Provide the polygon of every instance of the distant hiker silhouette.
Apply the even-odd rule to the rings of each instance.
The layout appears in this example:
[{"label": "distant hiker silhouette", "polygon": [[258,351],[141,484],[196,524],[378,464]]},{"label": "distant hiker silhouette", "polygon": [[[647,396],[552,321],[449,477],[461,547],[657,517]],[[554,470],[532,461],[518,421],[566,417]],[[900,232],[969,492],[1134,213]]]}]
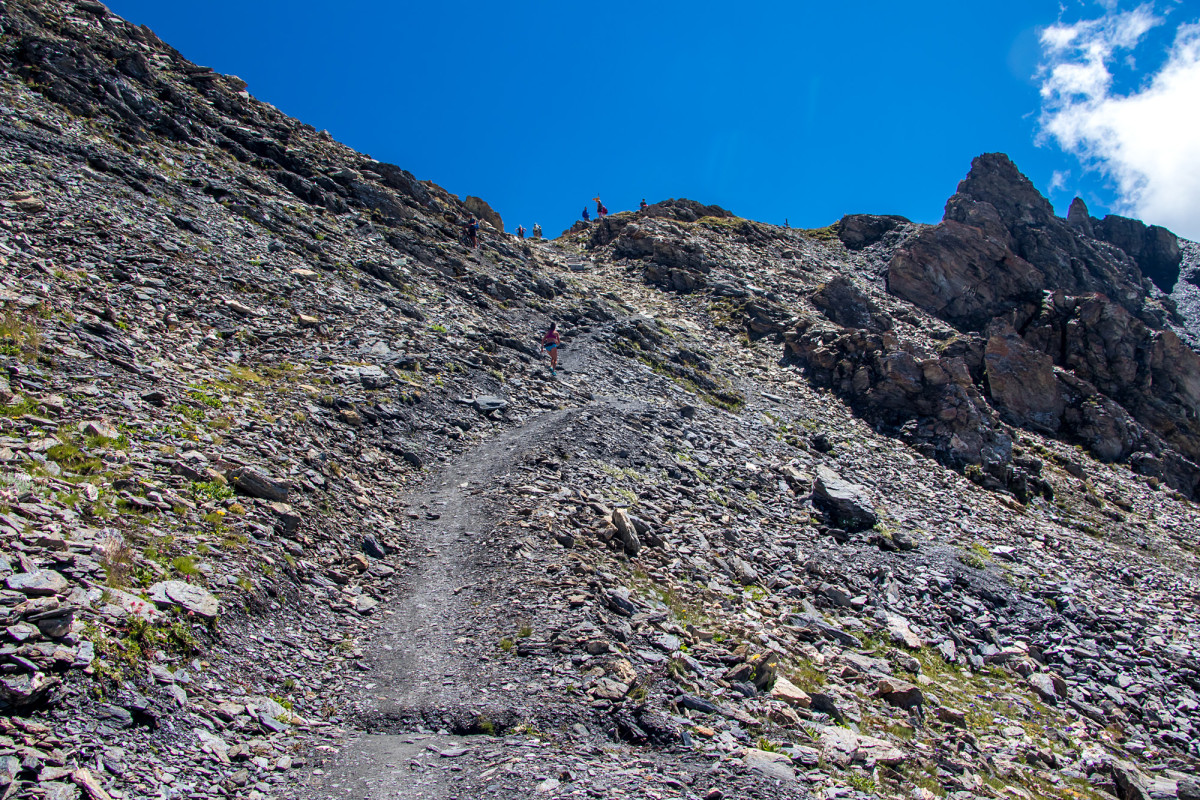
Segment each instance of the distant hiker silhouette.
[{"label": "distant hiker silhouette", "polygon": [[517,230],[517,236],[521,239],[525,238],[526,229],[522,225],[518,225]]},{"label": "distant hiker silhouette", "polygon": [[590,221],[590,214],[588,209],[585,205],[582,212],[582,219],[586,222]]},{"label": "distant hiker silhouette", "polygon": [[596,211],[598,219],[607,216],[608,210],[602,203],[599,197],[593,198],[596,203]]},{"label": "distant hiker silhouette", "polygon": [[641,211],[645,211],[646,210],[648,206],[646,201],[643,197],[640,202],[640,207],[639,207]]},{"label": "distant hiker silhouette", "polygon": [[542,229],[539,223],[535,223],[532,230],[532,234],[533,238],[538,239],[542,238]]},{"label": "distant hiker silhouette", "polygon": [[467,234],[472,248],[478,248],[478,241],[479,221],[475,216],[471,216],[466,226],[467,230]]}]

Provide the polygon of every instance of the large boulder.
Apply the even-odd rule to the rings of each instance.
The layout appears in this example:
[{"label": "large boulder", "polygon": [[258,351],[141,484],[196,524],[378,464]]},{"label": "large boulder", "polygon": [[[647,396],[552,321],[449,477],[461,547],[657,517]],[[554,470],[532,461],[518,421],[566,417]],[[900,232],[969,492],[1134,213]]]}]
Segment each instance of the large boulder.
[{"label": "large boulder", "polygon": [[6,589],[19,592],[31,597],[51,596],[64,592],[70,585],[66,578],[55,570],[39,569],[34,571],[19,573],[8,576],[5,580]]},{"label": "large boulder", "polygon": [[946,221],[919,234],[896,251],[889,265],[887,283],[889,291],[963,329],[980,331],[989,320],[1023,303],[1036,303],[1046,283],[1045,276],[1034,266],[1010,250],[1005,239],[998,235],[990,235],[979,227],[954,221]]},{"label": "large boulder", "polygon": [[866,488],[848,481],[827,467],[819,466],[813,487],[813,504],[824,512],[831,522],[839,527],[851,532],[863,530],[873,527],[878,521]]},{"label": "large boulder", "polygon": [[472,214],[491,225],[497,232],[504,232],[504,224],[500,215],[485,201],[481,198],[474,196],[467,196],[463,202],[464,207]]},{"label": "large boulder", "polygon": [[1053,434],[1059,429],[1064,408],[1064,402],[1051,357],[1026,344],[1011,326],[1003,325],[996,328],[988,339],[985,355],[986,378],[989,394],[994,405],[1008,416],[1015,424]]},{"label": "large boulder", "polygon": [[820,731],[820,747],[822,756],[831,764],[841,767],[849,767],[853,762],[872,768],[879,764],[890,766],[897,766],[905,762],[906,757],[903,751],[891,743],[874,737],[858,734],[851,730],[836,726],[827,726]]},{"label": "large boulder", "polygon": [[844,216],[833,226],[834,232],[846,247],[853,250],[859,250],[881,241],[889,233],[899,227],[911,223],[906,217],[894,215],[853,214]]},{"label": "large boulder", "polygon": [[243,494],[276,502],[287,502],[290,485],[286,482],[277,480],[259,471],[249,467],[240,467],[228,471],[225,476],[231,486]]},{"label": "large boulder", "polygon": [[648,206],[641,214],[648,217],[664,217],[684,222],[694,222],[704,217],[725,218],[734,218],[733,213],[719,206],[702,204],[685,198],[676,199],[672,198]]},{"label": "large boulder", "polygon": [[769,779],[787,782],[795,781],[796,775],[789,756],[783,753],[765,751],[754,748],[748,748],[743,755],[743,763],[748,770],[758,773]]},{"label": "large boulder", "polygon": [[206,619],[211,619],[217,616],[220,606],[219,601],[213,594],[203,587],[182,581],[170,580],[155,583],[149,587],[148,594],[153,601],[161,606],[176,606]]},{"label": "large boulder", "polygon": [[848,277],[839,275],[820,287],[810,298],[813,303],[830,320],[844,327],[865,329],[875,331],[887,331],[892,329],[893,322],[890,316],[884,312]]}]

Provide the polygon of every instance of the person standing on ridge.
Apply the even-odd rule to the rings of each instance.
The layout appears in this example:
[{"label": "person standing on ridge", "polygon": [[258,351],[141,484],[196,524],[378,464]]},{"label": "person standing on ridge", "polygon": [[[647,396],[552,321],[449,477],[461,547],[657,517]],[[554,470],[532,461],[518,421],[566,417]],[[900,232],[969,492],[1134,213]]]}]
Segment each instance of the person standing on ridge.
[{"label": "person standing on ridge", "polygon": [[517,235],[520,240],[525,238],[526,229],[521,225],[517,225]]},{"label": "person standing on ridge", "polygon": [[544,334],[542,340],[542,345],[549,355],[552,375],[556,375],[556,370],[558,354],[558,349],[561,342],[560,336],[556,329],[556,323],[551,322],[549,328]]},{"label": "person standing on ridge", "polygon": [[597,218],[600,219],[604,218],[607,214],[608,210],[602,203],[599,197],[593,198],[596,203],[596,208]]},{"label": "person standing on ridge", "polygon": [[542,230],[541,225],[535,222],[532,230],[532,234],[533,238],[537,239],[541,239],[542,235]]},{"label": "person standing on ridge", "polygon": [[590,221],[590,214],[588,209],[585,205],[582,212],[582,217],[583,221],[588,222]]},{"label": "person standing on ridge", "polygon": [[467,231],[472,248],[478,248],[478,242],[479,220],[472,214],[467,224]]},{"label": "person standing on ridge", "polygon": [[642,198],[640,202],[640,211],[644,211],[648,208],[645,198]]}]

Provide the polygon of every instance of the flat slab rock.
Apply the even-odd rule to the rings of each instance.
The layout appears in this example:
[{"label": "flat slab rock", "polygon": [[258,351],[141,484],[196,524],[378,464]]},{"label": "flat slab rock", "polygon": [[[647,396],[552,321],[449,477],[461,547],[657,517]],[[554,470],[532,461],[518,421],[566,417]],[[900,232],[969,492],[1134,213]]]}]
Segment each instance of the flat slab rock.
[{"label": "flat slab rock", "polygon": [[288,483],[276,480],[258,471],[248,467],[242,467],[228,471],[225,478],[237,490],[248,495],[276,502],[283,502],[287,500],[290,487]]},{"label": "flat slab rock", "polygon": [[817,468],[817,474],[813,486],[813,501],[816,506],[827,513],[834,524],[852,533],[873,527],[878,521],[865,487],[849,482],[832,470],[822,466]]},{"label": "flat slab rock", "polygon": [[872,768],[875,764],[895,766],[905,762],[905,753],[889,742],[873,737],[857,734],[848,729],[834,726],[827,726],[821,731],[820,746],[822,754],[829,762],[844,767],[857,762]]},{"label": "flat slab rock", "polygon": [[791,764],[791,758],[783,753],[769,752],[753,748],[746,750],[743,756],[743,764],[750,770],[772,779],[787,781],[793,781],[797,778],[795,771]]},{"label": "flat slab rock", "polygon": [[153,584],[149,589],[149,596],[156,603],[162,605],[176,605],[199,616],[209,619],[215,618],[219,611],[219,600],[206,589],[183,581],[164,581]]},{"label": "flat slab rock", "polygon": [[69,585],[67,579],[57,572],[50,570],[37,570],[32,572],[20,573],[9,576],[5,579],[5,584],[8,589],[21,592],[30,596],[51,596],[65,591]]},{"label": "flat slab rock", "polygon": [[482,395],[474,398],[471,404],[478,412],[485,414],[491,413],[503,410],[508,407],[508,402],[502,398],[489,395]]}]

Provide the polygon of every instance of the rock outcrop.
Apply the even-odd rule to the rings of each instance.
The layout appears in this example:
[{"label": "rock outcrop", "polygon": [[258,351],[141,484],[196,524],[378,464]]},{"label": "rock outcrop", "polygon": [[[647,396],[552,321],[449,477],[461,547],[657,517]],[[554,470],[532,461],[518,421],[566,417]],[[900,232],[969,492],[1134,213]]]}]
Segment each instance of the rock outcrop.
[{"label": "rock outcrop", "polygon": [[500,215],[485,201],[481,198],[468,195],[463,201],[463,207],[469,212],[490,225],[495,232],[501,233],[505,232],[504,224]]},{"label": "rock outcrop", "polygon": [[[987,334],[986,372],[991,400],[1014,424],[1060,435],[1083,444],[1105,460],[1128,460],[1139,451],[1149,456],[1130,463],[1149,464],[1173,486],[1191,497],[1197,489],[1200,429],[1196,424],[1198,358],[1167,325],[1171,311],[1153,299],[1138,263],[1154,264],[1158,276],[1172,259],[1178,269],[1179,250],[1168,232],[1116,221],[1110,224],[1090,218],[1082,201],[1074,202],[1067,221],[1055,217],[1049,204],[1005,156],[990,153],[975,160],[970,173],[947,204],[945,220],[897,249],[888,269],[888,289],[966,331],[1004,331]],[[1173,467],[1164,474],[1159,467],[1165,447]],[[1071,376],[1055,375],[1056,366]]]},{"label": "rock outcrop", "polygon": [[855,214],[843,216],[833,227],[839,239],[850,249],[859,250],[883,240],[885,236],[900,227],[912,223],[907,218],[895,215],[880,215]]}]

